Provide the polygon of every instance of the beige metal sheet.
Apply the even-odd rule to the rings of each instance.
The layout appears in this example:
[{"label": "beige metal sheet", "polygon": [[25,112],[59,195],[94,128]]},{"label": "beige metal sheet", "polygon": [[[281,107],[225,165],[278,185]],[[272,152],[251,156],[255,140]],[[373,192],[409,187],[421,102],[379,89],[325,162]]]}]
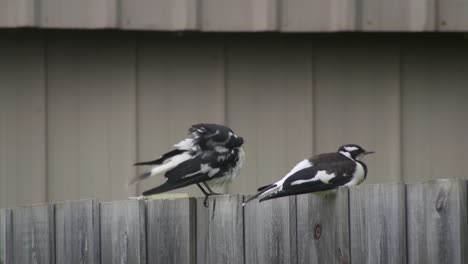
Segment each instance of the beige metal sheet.
[{"label": "beige metal sheet", "polygon": [[121,10],[120,27],[128,29],[141,29],[164,30],[193,30],[197,29],[197,16],[198,0],[121,0]]},{"label": "beige metal sheet", "polygon": [[74,0],[40,0],[40,23],[42,27],[59,28],[111,28],[117,26],[117,0],[82,0],[78,1]]},{"label": "beige metal sheet", "polygon": [[311,47],[300,42],[288,41],[276,41],[248,39],[244,38],[229,42],[227,50],[227,123],[239,134],[245,138],[246,164],[239,177],[229,188],[230,193],[253,193],[260,186],[280,180],[295,164],[312,154],[312,108]]},{"label": "beige metal sheet", "polygon": [[37,13],[36,12],[37,1],[33,0],[0,0],[0,27],[17,27],[36,26]]},{"label": "beige metal sheet", "polygon": [[367,183],[384,182],[395,182],[400,180],[401,165],[400,134],[399,50],[397,44],[392,42],[367,40],[356,41],[345,37],[330,42],[322,41],[314,48],[315,62],[315,85],[314,100],[315,118],[314,126],[315,136],[314,141],[316,153],[337,151],[340,145],[351,143],[358,144],[367,149],[376,151],[376,154],[370,156],[365,159],[369,169]]},{"label": "beige metal sheet", "polygon": [[65,33],[56,32],[49,35],[47,72],[48,120],[48,184],[49,200],[54,201],[94,197],[104,200],[124,199],[128,196],[127,180],[135,171],[131,165],[135,158],[135,63],[134,42],[130,35],[97,32]]},{"label": "beige metal sheet", "polygon": [[424,180],[442,178],[468,178],[468,171],[466,165],[468,161],[468,155],[466,151],[468,147],[468,107],[466,103],[468,99],[467,85],[468,81],[468,51],[463,43],[449,43],[443,40],[434,40],[422,47],[418,41],[405,47],[403,51],[402,76],[403,98],[403,171],[406,182],[418,182]]},{"label": "beige metal sheet", "polygon": [[46,133],[45,122],[45,90],[44,67],[44,39],[42,33],[31,33],[12,32],[0,35],[0,96],[0,207],[29,204],[46,201],[46,194],[45,137]]},{"label": "beige metal sheet", "polygon": [[312,31],[316,32],[327,31],[352,31],[356,29],[356,0],[286,0],[281,2],[281,7],[279,11],[281,18],[280,30],[290,32],[305,32]]},{"label": "beige metal sheet", "polygon": [[271,31],[276,30],[278,18],[277,15],[277,0],[238,0],[234,1],[228,0],[200,0],[201,18],[201,29],[204,31]]},{"label": "beige metal sheet", "polygon": [[437,15],[438,19],[437,24],[439,31],[468,31],[468,0],[438,0],[438,11]]},{"label": "beige metal sheet", "polygon": [[[187,137],[187,129],[193,124],[203,122],[225,123],[224,86],[224,67],[223,42],[215,39],[206,39],[169,37],[161,38],[144,35],[139,41],[137,62],[138,76],[138,99],[138,160],[152,160],[172,149],[172,145]],[[161,175],[151,178],[140,184],[139,191],[147,190],[164,182],[165,178]],[[175,192],[188,193],[196,195],[203,195],[195,186],[173,191]],[[141,168],[140,172],[148,168]]]},{"label": "beige metal sheet", "polygon": [[399,0],[395,1],[381,0],[363,0],[357,8],[361,8],[359,19],[360,20],[359,29],[366,31],[431,31],[435,30],[436,4],[436,0]]}]

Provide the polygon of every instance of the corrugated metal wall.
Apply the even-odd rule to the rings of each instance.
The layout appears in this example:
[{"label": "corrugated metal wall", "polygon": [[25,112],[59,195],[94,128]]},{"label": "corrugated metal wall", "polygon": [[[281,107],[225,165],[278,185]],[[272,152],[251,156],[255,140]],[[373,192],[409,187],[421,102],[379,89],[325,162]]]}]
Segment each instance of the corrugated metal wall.
[{"label": "corrugated metal wall", "polygon": [[468,31],[468,0],[315,0],[117,0],[0,0],[0,27],[80,28],[108,28],[179,31],[183,30],[212,31],[277,31],[285,32],[350,31]]},{"label": "corrugated metal wall", "polygon": [[[336,150],[340,144],[354,142],[378,152],[367,159],[370,169],[368,183],[406,181],[411,182],[437,178],[467,177],[468,121],[468,40],[462,35],[380,35],[370,34],[348,35],[206,35],[196,34],[185,36],[153,33],[70,31],[15,31],[0,31],[0,164],[0,207],[34,202],[97,197],[105,200],[122,199],[136,191],[126,186],[126,181],[137,172],[131,165],[135,160],[154,159],[185,136],[185,131],[193,122],[225,122],[246,139],[247,163],[238,181],[228,187],[230,193],[252,193],[257,186],[279,179],[298,161],[314,153]],[[158,183],[161,179],[152,179],[138,189],[143,190]],[[199,194],[198,190],[188,189],[193,193]]]}]

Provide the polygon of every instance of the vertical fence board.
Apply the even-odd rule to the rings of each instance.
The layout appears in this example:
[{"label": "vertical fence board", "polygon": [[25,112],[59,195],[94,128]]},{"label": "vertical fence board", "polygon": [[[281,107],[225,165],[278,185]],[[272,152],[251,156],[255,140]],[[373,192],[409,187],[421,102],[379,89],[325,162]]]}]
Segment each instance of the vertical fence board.
[{"label": "vertical fence board", "polygon": [[296,200],[295,196],[285,198],[263,202],[253,201],[245,206],[245,226],[244,224],[245,232],[245,263],[297,264],[296,235]]},{"label": "vertical fence board", "polygon": [[244,219],[242,203],[244,199],[243,195],[225,195],[213,197],[208,198],[209,208],[204,207],[203,202],[204,198],[197,198],[197,264],[214,264],[223,263],[244,264]]},{"label": "vertical fence board", "polygon": [[349,242],[349,226],[348,203],[349,197],[347,188],[339,188],[339,189],[324,193],[311,194],[301,195],[297,196],[297,239],[298,263],[350,263]]},{"label": "vertical fence board", "polygon": [[135,201],[130,200],[126,201],[110,202],[100,204],[101,258],[101,264],[111,263],[131,264],[146,264],[146,228],[145,224],[146,220],[145,205],[145,201]]},{"label": "vertical fence board", "polygon": [[1,209],[0,212],[0,264],[8,264],[12,263],[12,242],[11,244],[12,238],[12,224],[11,209]]},{"label": "vertical fence board", "polygon": [[407,185],[407,212],[408,244],[408,263],[467,263],[468,259],[466,248],[468,239],[467,220],[467,189],[466,182],[462,180],[438,180],[425,183],[411,184]]},{"label": "vertical fence board", "polygon": [[55,264],[54,233],[54,204],[44,204],[25,207],[21,207],[12,209],[12,222],[13,226],[12,243],[13,248],[12,263],[18,264],[43,263]]},{"label": "vertical fence board", "polygon": [[172,200],[165,199],[155,200],[151,200],[147,202],[148,244],[148,263],[182,264],[187,263],[195,263],[195,199],[191,198],[183,198]]},{"label": "vertical fence board", "polygon": [[350,189],[350,225],[351,263],[406,263],[406,241],[405,188],[404,184],[398,183],[396,184],[368,184],[358,187]]},{"label": "vertical fence board", "polygon": [[91,264],[100,263],[100,252],[99,213],[99,203],[94,200],[81,200],[77,201],[67,201],[56,205],[56,212],[55,216],[56,226],[56,236],[57,248],[56,253],[57,263],[63,263],[72,264],[76,263],[83,264]]}]

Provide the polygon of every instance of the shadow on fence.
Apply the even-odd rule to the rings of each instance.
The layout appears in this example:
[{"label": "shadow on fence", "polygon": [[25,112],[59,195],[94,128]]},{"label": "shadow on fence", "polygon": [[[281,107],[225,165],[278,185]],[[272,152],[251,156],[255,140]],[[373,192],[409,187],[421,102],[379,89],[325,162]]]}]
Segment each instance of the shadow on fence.
[{"label": "shadow on fence", "polygon": [[99,202],[92,200],[68,201],[62,203],[37,205],[0,210],[0,264],[19,263],[204,263],[210,264],[227,263],[441,263],[468,263],[467,254],[467,186],[465,180],[438,180],[416,184],[379,184],[340,189],[320,194],[310,194],[288,197],[260,203],[255,201],[242,208],[243,195],[228,195],[209,198],[209,209],[202,206],[203,198],[185,198],[170,200]]}]

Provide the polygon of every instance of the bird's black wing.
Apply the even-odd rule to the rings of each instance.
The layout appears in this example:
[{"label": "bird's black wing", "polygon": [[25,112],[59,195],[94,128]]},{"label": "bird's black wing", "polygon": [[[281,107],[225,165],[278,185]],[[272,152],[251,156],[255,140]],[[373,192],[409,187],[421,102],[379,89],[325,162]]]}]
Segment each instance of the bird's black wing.
[{"label": "bird's black wing", "polygon": [[[343,156],[343,158],[335,155],[335,157],[327,157],[326,161],[318,159],[310,159],[313,166],[298,171],[287,178],[280,189],[260,199],[262,201],[285,196],[316,192],[330,190],[336,188],[345,184],[351,180],[355,169],[355,162]],[[321,178],[316,176],[319,171],[322,173],[326,173],[329,175],[333,174],[334,176],[327,181],[322,180]]]},{"label": "bird's black wing", "polygon": [[138,162],[134,164],[135,166],[148,165],[159,165],[169,158],[173,157],[182,153],[186,151],[186,150],[175,149],[171,151],[164,154],[159,158],[155,160],[142,162]]},{"label": "bird's black wing", "polygon": [[160,186],[144,192],[143,195],[148,195],[160,193],[184,187],[193,184],[207,181],[214,177],[216,177],[220,170],[221,163],[218,161],[218,157],[222,154],[213,151],[200,154],[193,158],[181,163],[174,168],[166,172],[164,176],[168,179],[166,182]]}]

